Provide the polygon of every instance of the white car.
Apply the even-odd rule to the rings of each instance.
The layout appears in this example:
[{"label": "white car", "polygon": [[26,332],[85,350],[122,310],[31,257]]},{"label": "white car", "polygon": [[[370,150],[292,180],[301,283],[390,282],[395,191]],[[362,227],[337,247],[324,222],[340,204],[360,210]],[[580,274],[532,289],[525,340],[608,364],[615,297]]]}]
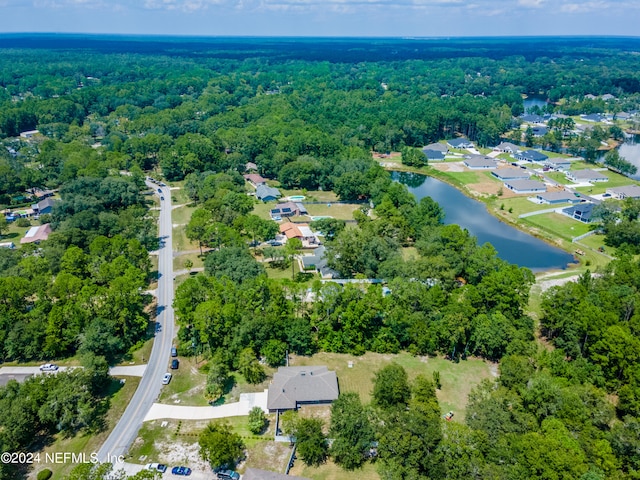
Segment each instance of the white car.
[{"label": "white car", "polygon": [[41,371],[46,372],[57,371],[59,367],[55,364],[47,363],[48,364],[44,364],[39,367]]},{"label": "white car", "polygon": [[165,385],[169,384],[171,380],[172,376],[172,374],[170,373],[165,373],[162,380],[162,384]]}]

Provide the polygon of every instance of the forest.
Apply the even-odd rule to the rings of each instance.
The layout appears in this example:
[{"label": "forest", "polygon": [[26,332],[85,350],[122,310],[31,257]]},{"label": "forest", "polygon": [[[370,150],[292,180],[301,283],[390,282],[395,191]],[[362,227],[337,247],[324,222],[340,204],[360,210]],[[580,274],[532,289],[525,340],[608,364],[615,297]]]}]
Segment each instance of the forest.
[{"label": "forest", "polygon": [[[373,459],[366,447],[378,441],[377,465],[382,478],[640,479],[640,348],[636,304],[640,286],[638,202],[627,201],[620,210],[596,213],[609,245],[622,247],[622,255],[604,270],[548,291],[541,302],[542,316],[537,320],[528,312],[533,273],[500,260],[491,245],[477,245],[476,239],[456,225],[444,225],[442,208],[428,197],[419,202],[373,158],[372,153],[409,152],[432,142],[463,135],[483,146],[496,145],[519,125],[523,95],[545,94],[554,113],[631,111],[640,105],[640,58],[627,52],[639,48],[638,41],[568,42],[480,42],[324,41],[313,45],[287,40],[169,40],[129,42],[125,38],[57,39],[47,47],[19,36],[0,36],[0,206],[12,209],[26,208],[35,189],[55,189],[57,203],[45,218],[54,230],[47,241],[0,251],[0,354],[5,363],[75,359],[86,367],[41,383],[32,381],[0,387],[0,443],[4,450],[35,449],[55,436],[98,431],[108,403],[106,366],[122,360],[150,337],[151,299],[145,292],[157,276],[148,253],[158,247],[151,196],[143,180],[148,173],[181,185],[195,209],[184,229],[186,237],[201,247],[205,273],[191,276],[177,287],[175,302],[180,344],[194,345],[210,364],[206,393],[212,401],[224,394],[229,372],[237,370],[252,384],[265,380],[264,362],[278,367],[288,351],[304,356],[317,352],[440,355],[459,363],[472,355],[499,363],[500,377],[480,385],[470,396],[466,422],[443,422],[436,395],[438,381],[421,377],[410,382],[397,365],[377,373],[372,405],[346,394],[334,405],[330,425],[291,420],[291,426],[308,448],[302,459],[316,465],[329,458],[350,471]],[[324,232],[329,266],[348,279],[385,279],[385,286],[357,282],[344,287],[293,275],[292,280],[270,280],[248,243],[274,238],[278,225],[256,215],[242,175],[248,161],[257,164],[259,173],[282,188],[334,192],[340,200],[361,204],[350,222],[322,219],[311,225]],[[564,138],[569,125],[559,122],[541,142],[589,156],[604,139],[620,137],[619,130],[598,128],[576,138]],[[293,241],[264,252],[264,257],[289,266],[301,249]],[[9,479],[20,473],[2,466],[0,476]],[[611,154],[608,164],[619,170],[627,167]],[[27,139],[19,134],[37,128],[39,135]],[[584,98],[611,93],[617,100]],[[353,437],[352,421],[363,434]],[[0,236],[10,227],[0,222]]]}]

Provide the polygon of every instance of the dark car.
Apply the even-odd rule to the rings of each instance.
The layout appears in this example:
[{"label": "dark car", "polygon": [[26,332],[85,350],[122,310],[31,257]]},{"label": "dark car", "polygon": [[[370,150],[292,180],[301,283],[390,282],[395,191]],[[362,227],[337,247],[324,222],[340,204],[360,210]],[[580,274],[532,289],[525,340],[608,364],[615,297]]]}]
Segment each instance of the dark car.
[{"label": "dark car", "polygon": [[160,199],[163,200],[164,200],[164,196],[161,196]]},{"label": "dark car", "polygon": [[282,242],[280,242],[276,240],[269,240],[267,243],[271,246],[277,247],[275,246],[281,246],[283,245]]},{"label": "dark car", "polygon": [[179,361],[177,359],[173,359],[171,363],[171,369],[178,369],[179,365]]},{"label": "dark car", "polygon": [[163,189],[159,188],[157,189],[159,193],[162,193],[162,190]]},{"label": "dark car", "polygon": [[240,476],[237,472],[229,470],[222,470],[217,473],[217,478],[221,480],[239,480]]},{"label": "dark car", "polygon": [[192,472],[190,468],[182,466],[178,466],[180,467],[173,467],[171,473],[175,475],[189,476]]}]

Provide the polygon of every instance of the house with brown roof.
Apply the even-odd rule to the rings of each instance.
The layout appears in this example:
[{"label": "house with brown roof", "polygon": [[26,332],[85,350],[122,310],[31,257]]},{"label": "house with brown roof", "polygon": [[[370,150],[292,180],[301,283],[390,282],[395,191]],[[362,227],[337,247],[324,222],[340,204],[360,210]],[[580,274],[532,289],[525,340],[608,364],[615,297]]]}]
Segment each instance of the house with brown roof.
[{"label": "house with brown roof", "polygon": [[338,382],[336,373],[325,366],[296,366],[294,367],[279,367],[268,389],[267,406],[270,412],[289,410],[294,410],[303,405],[316,405],[329,404],[338,398],[339,394]]},{"label": "house with brown roof", "polygon": [[51,227],[49,223],[43,225],[35,227],[31,227],[27,232],[25,236],[20,241],[21,244],[32,243],[39,243],[40,241],[47,240],[49,235],[52,231]]},{"label": "house with brown roof", "polygon": [[297,238],[300,239],[304,248],[314,248],[321,244],[317,236],[317,234],[310,229],[308,224],[296,224],[291,222],[287,222],[280,225],[279,227],[281,234],[285,235],[287,239]]},{"label": "house with brown roof", "polygon": [[253,186],[256,188],[260,185],[266,184],[266,179],[264,178],[260,175],[255,173],[250,173],[252,174],[247,174],[243,175],[246,181],[247,181]]}]

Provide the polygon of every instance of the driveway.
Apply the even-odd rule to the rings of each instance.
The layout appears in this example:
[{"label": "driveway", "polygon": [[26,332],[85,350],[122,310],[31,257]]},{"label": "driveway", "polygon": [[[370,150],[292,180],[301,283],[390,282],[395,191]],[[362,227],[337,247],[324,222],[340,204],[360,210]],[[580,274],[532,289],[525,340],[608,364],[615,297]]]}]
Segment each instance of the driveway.
[{"label": "driveway", "polygon": [[252,408],[257,406],[267,413],[267,397],[268,389],[258,393],[246,393],[240,395],[240,401],[238,402],[211,407],[183,406],[154,403],[144,419],[144,421],[149,421],[159,419],[205,420],[237,416],[247,416]]},{"label": "driveway", "polygon": [[[76,368],[83,368],[81,367],[70,367],[60,366],[56,372],[44,372],[40,371],[39,366],[8,366],[0,368],[0,385],[6,385],[10,379],[14,379],[20,382],[34,375],[49,374],[54,374],[60,371],[65,371]],[[145,365],[133,365],[131,366],[118,366],[110,368],[109,373],[113,376],[131,376],[142,377],[147,366]]]}]

